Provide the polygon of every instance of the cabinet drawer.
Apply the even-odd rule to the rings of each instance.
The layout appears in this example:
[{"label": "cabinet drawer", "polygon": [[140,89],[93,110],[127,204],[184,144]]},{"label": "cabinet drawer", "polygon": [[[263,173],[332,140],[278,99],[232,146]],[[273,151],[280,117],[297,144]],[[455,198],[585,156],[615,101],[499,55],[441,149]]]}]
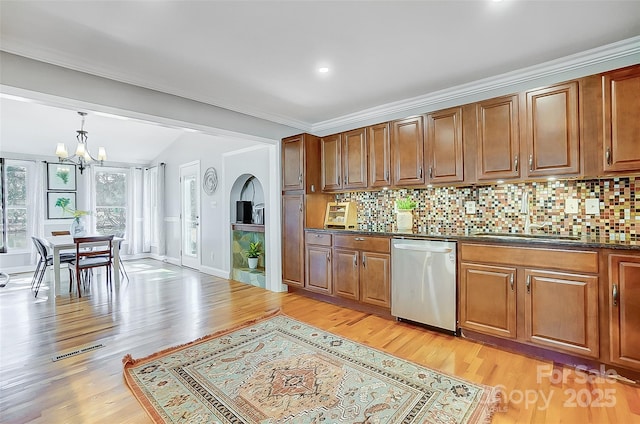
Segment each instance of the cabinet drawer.
[{"label": "cabinet drawer", "polygon": [[375,252],[388,253],[390,252],[390,238],[386,237],[346,235],[334,235],[334,245],[337,247],[347,248],[357,250],[362,250]]},{"label": "cabinet drawer", "polygon": [[461,244],[460,256],[462,261],[490,263],[495,263],[528,267],[554,268],[569,271],[592,273],[598,273],[598,253],[594,251],[565,250],[557,248],[531,248],[493,245],[469,244]]},{"label": "cabinet drawer", "polygon": [[328,246],[332,246],[332,235],[327,233],[323,233],[307,231],[305,233],[306,237],[305,238],[306,244],[315,245]]}]

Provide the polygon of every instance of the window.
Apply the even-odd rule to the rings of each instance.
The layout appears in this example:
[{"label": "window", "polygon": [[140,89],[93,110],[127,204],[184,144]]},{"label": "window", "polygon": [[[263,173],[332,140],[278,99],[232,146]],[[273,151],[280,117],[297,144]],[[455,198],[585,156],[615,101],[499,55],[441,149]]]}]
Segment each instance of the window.
[{"label": "window", "polygon": [[14,160],[3,160],[1,168],[1,179],[0,186],[2,190],[2,228],[2,234],[1,251],[4,252],[15,250],[24,250],[28,248],[28,220],[31,219],[28,209],[27,194],[29,171],[31,168],[27,162]]},{"label": "window", "polygon": [[96,231],[100,234],[113,234],[117,236],[121,236],[125,235],[127,212],[127,182],[128,171],[124,169],[114,168],[97,168],[95,172],[95,199]]}]

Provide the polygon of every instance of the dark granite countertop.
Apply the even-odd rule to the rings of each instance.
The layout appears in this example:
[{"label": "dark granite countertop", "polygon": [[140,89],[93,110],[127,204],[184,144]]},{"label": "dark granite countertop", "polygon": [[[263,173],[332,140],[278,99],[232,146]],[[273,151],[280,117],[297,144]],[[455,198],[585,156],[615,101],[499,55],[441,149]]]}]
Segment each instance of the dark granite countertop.
[{"label": "dark granite countertop", "polygon": [[539,247],[568,247],[587,248],[633,250],[640,250],[640,241],[611,241],[604,238],[589,237],[585,236],[578,237],[548,234],[535,234],[531,235],[496,233],[487,232],[466,234],[462,232],[414,233],[391,231],[367,231],[354,229],[316,228],[306,228],[306,230],[336,234],[349,234],[371,236],[387,236],[396,238],[440,240],[467,242],[483,242],[497,244],[511,244],[520,246]]}]

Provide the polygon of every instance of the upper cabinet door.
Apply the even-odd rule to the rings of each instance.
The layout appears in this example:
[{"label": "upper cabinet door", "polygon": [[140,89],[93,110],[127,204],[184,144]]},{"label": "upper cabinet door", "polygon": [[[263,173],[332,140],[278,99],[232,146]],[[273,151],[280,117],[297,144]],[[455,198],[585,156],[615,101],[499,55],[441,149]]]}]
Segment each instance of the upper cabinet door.
[{"label": "upper cabinet door", "polygon": [[390,164],[391,166],[390,150],[389,123],[384,123],[368,127],[369,163],[369,187],[387,187],[391,185]]},{"label": "upper cabinet door", "polygon": [[464,177],[462,116],[462,107],[456,107],[432,113],[426,115],[427,124],[427,140],[426,138],[428,168],[427,177],[429,181],[434,183],[445,182],[458,182],[463,181]]},{"label": "upper cabinet door", "polygon": [[603,75],[604,123],[604,172],[629,171],[640,171],[640,66],[636,66]]},{"label": "upper cabinet door", "polygon": [[527,92],[526,99],[527,129],[526,134],[527,148],[526,167],[527,175],[531,177],[575,174],[579,174],[580,170],[579,155],[580,151],[579,142],[578,87],[578,82],[571,82],[537,90]]},{"label": "upper cabinet door", "polygon": [[423,121],[421,116],[420,116],[392,122],[391,144],[392,148],[393,178],[393,185],[398,186],[423,185],[425,181],[424,172],[424,138]]},{"label": "upper cabinet door", "polygon": [[303,135],[299,135],[282,140],[282,191],[299,190],[303,190],[304,188],[303,176],[304,168],[304,144]]},{"label": "upper cabinet door", "polygon": [[347,132],[342,134],[342,141],[343,189],[367,188],[367,132],[365,127]]},{"label": "upper cabinet door", "polygon": [[494,180],[520,177],[520,158],[518,116],[518,95],[512,95],[483,101],[477,104],[477,179],[482,180]]},{"label": "upper cabinet door", "polygon": [[321,159],[322,165],[321,167],[322,191],[331,191],[340,190],[342,187],[341,162],[341,134],[336,134],[321,138]]}]

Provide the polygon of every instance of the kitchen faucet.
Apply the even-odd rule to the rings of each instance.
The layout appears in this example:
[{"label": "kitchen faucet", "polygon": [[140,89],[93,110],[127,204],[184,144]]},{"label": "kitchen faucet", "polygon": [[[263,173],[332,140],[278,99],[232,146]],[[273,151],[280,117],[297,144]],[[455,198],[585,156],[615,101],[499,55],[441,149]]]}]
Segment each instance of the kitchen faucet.
[{"label": "kitchen faucet", "polygon": [[532,229],[541,229],[547,226],[551,228],[551,222],[544,222],[541,224],[532,223],[530,213],[528,199],[528,192],[524,192],[523,195],[521,205],[521,213],[525,215],[525,219],[524,234],[531,234]]}]

